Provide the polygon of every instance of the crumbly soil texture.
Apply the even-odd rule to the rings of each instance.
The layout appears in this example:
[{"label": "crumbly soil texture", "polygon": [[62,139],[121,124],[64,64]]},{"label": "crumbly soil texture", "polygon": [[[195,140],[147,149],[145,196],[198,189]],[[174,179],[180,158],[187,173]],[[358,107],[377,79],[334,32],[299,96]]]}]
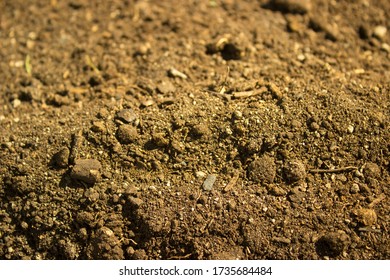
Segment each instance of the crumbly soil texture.
[{"label": "crumbly soil texture", "polygon": [[109,0],[105,1],[3,0],[0,6],[0,259],[291,259],[389,259],[390,112],[390,2],[386,0],[331,1],[309,0],[193,0],[185,1]]}]

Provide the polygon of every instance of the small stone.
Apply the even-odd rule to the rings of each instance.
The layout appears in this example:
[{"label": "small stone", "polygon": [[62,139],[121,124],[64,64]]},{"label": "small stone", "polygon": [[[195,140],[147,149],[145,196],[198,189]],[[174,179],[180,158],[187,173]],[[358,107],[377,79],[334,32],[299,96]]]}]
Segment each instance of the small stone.
[{"label": "small stone", "polygon": [[209,174],[206,178],[202,186],[203,190],[207,191],[211,191],[213,188],[213,186],[216,180],[217,176],[214,174]]},{"label": "small stone", "polygon": [[116,136],[118,140],[121,144],[129,144],[135,142],[138,137],[138,133],[136,128],[132,125],[124,124],[119,127],[116,133]]},{"label": "small stone", "polygon": [[268,190],[271,195],[278,196],[285,196],[287,193],[284,189],[276,185],[270,185],[268,189]]},{"label": "small stone", "polygon": [[164,133],[154,133],[152,136],[152,140],[154,144],[158,147],[165,147],[169,145],[169,140],[165,135]]},{"label": "small stone", "polygon": [[350,189],[350,192],[353,194],[355,194],[359,192],[360,190],[360,188],[358,184],[357,183],[353,183]]},{"label": "small stone", "polygon": [[324,257],[326,256],[329,257],[336,257],[340,255],[346,248],[349,242],[349,238],[347,234],[346,233],[342,231],[338,231],[338,232],[329,233],[322,236],[316,243],[316,250],[318,254]]},{"label": "small stone", "polygon": [[58,152],[53,155],[52,160],[53,165],[54,165],[61,168],[66,168],[68,165],[68,160],[70,152],[68,148],[65,147],[61,149]]},{"label": "small stone", "polygon": [[381,50],[386,51],[388,53],[390,53],[390,45],[386,43],[383,43],[381,46]]},{"label": "small stone", "polygon": [[297,160],[292,161],[288,162],[284,169],[284,173],[285,177],[288,182],[292,183],[304,180],[305,179],[307,175],[305,166],[302,161]]},{"label": "small stone", "polygon": [[206,173],[202,171],[197,171],[195,174],[196,178],[200,179],[206,177]]},{"label": "small stone", "polygon": [[257,183],[264,183],[268,184],[273,182],[276,175],[276,166],[272,157],[265,155],[261,157],[256,159],[251,163],[249,164],[248,169],[248,175],[249,179]]},{"label": "small stone", "polygon": [[99,161],[95,159],[79,159],[75,161],[75,165],[72,170],[70,175],[72,179],[79,180],[92,185],[96,183],[100,178],[100,173],[101,165]]},{"label": "small stone", "polygon": [[317,124],[319,123],[313,122],[311,122],[310,124],[310,128],[312,131],[316,131],[321,127]]},{"label": "small stone", "polygon": [[378,25],[380,26],[376,26],[373,31],[373,36],[379,39],[383,39],[387,32],[387,28],[384,26]]},{"label": "small stone", "polygon": [[364,226],[371,226],[377,223],[377,215],[375,211],[373,209],[361,208],[356,211],[356,218],[358,222]]},{"label": "small stone", "polygon": [[91,127],[91,131],[98,133],[101,133],[105,131],[106,130],[105,125],[106,124],[102,121],[94,121],[92,126]]},{"label": "small stone", "polygon": [[139,198],[131,196],[128,196],[128,200],[130,205],[134,208],[137,209],[143,204],[143,200]]},{"label": "small stone", "polygon": [[311,9],[312,3],[311,5],[311,0],[271,0],[270,3],[274,8],[283,12],[290,13],[294,13],[303,14],[308,13]]},{"label": "small stone", "polygon": [[176,87],[168,80],[166,81],[162,81],[157,87],[157,91],[162,94],[167,94],[172,93],[176,91]]},{"label": "small stone", "polygon": [[116,118],[124,122],[124,123],[137,125],[139,120],[138,115],[133,109],[125,109],[118,111],[116,115]]},{"label": "small stone", "polygon": [[175,78],[176,77],[183,79],[187,79],[187,75],[174,68],[170,68],[168,71],[168,75]]},{"label": "small stone", "polygon": [[354,131],[354,126],[352,125],[348,125],[347,130],[351,135]]},{"label": "small stone", "polygon": [[14,108],[16,108],[20,106],[21,104],[21,100],[17,99],[14,99],[12,102],[13,109]]},{"label": "small stone", "polygon": [[232,116],[234,120],[238,120],[242,119],[243,115],[241,111],[240,111],[237,110],[233,112]]}]

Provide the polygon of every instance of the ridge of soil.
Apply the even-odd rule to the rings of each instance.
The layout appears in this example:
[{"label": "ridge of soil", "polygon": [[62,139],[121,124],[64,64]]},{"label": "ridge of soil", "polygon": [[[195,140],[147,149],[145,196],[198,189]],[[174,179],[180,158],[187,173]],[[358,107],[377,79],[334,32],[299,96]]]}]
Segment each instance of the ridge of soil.
[{"label": "ridge of soil", "polygon": [[198,1],[95,1],[4,1],[0,5],[0,259],[390,259],[389,231],[390,133],[389,127],[390,75],[390,2],[386,0],[334,1],[236,1],[232,0]]}]

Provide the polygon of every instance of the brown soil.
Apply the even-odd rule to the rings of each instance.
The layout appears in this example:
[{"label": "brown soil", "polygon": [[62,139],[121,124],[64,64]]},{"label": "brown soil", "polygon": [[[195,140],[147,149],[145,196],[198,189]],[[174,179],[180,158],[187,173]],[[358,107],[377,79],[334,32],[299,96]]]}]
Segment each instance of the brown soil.
[{"label": "brown soil", "polygon": [[390,81],[390,4],[389,0],[329,1],[266,0],[110,1],[5,0],[0,2],[0,259],[390,259],[389,229],[390,133],[389,127]]}]

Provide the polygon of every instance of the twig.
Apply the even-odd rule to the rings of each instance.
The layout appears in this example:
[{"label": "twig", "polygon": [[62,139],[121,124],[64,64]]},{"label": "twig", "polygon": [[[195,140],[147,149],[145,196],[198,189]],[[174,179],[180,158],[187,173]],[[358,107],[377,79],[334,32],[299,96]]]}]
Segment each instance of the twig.
[{"label": "twig", "polygon": [[223,191],[226,192],[227,192],[233,188],[237,181],[239,177],[239,172],[237,172],[230,181],[225,187]]},{"label": "twig", "polygon": [[386,197],[385,194],[381,193],[383,194],[380,195],[375,199],[368,205],[369,208],[373,208],[374,206],[382,201]]},{"label": "twig", "polygon": [[259,95],[267,91],[268,89],[264,86],[259,89],[249,91],[237,92],[233,92],[232,95],[233,98],[236,99],[246,98]]},{"label": "twig", "polygon": [[377,229],[373,229],[368,227],[360,227],[358,230],[362,232],[370,232],[381,233],[381,230]]},{"label": "twig", "polygon": [[348,166],[346,167],[331,169],[312,169],[308,171],[311,173],[335,173],[348,172],[353,171],[359,169],[356,167],[352,166]]}]

